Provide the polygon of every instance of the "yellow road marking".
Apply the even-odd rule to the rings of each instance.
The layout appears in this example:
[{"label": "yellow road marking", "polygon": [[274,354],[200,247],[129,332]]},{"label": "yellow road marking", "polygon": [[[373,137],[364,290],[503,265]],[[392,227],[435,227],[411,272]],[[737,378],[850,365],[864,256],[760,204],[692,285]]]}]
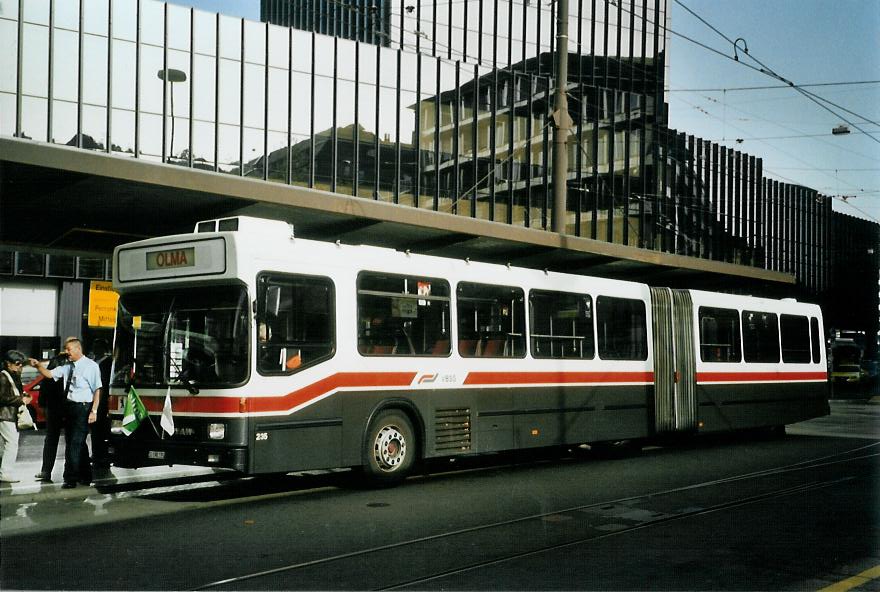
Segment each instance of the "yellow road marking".
[{"label": "yellow road marking", "polygon": [[820,590],[819,592],[845,592],[862,585],[872,580],[880,577],[880,564],[861,573],[836,583]]}]

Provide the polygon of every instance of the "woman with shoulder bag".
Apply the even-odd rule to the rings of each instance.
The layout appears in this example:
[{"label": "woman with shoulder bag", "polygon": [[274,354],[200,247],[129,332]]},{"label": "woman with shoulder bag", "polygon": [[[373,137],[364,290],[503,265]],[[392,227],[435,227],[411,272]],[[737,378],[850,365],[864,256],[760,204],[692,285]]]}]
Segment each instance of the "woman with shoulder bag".
[{"label": "woman with shoulder bag", "polygon": [[17,427],[18,411],[22,404],[26,405],[31,402],[31,396],[22,394],[21,373],[23,365],[28,359],[22,352],[15,350],[8,350],[4,357],[3,368],[0,372],[0,482],[7,483],[13,483],[19,481],[11,476],[11,470],[17,458],[19,436]]}]

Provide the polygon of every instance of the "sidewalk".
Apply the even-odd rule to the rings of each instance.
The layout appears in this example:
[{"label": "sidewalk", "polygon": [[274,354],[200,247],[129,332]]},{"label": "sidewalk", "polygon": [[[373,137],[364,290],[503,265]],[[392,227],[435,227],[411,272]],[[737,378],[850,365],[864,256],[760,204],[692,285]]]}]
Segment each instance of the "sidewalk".
[{"label": "sidewalk", "polygon": [[103,492],[116,492],[124,490],[164,486],[189,481],[206,481],[213,477],[223,479],[232,473],[204,467],[174,466],[161,466],[132,469],[115,467],[94,470],[93,484],[89,486],[80,485],[71,489],[62,489],[64,460],[64,441],[62,436],[52,475],[52,482],[39,482],[34,477],[40,471],[44,436],[43,429],[20,433],[18,460],[15,464],[11,476],[20,482],[0,484],[0,505],[11,502],[24,503],[55,499],[80,498]]}]

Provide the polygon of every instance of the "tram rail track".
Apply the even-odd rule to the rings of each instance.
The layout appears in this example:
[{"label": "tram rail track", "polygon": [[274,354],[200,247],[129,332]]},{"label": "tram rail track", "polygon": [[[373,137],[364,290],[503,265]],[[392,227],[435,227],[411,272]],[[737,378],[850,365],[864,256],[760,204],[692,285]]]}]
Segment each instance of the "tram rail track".
[{"label": "tram rail track", "polygon": [[[880,456],[880,441],[871,444],[824,456],[791,464],[644,494],[567,507],[510,519],[452,530],[290,564],[240,575],[204,584],[192,589],[205,590],[224,588],[240,588],[242,583],[284,577],[313,569],[325,569],[330,565],[348,562],[367,562],[371,556],[398,555],[414,549],[432,545],[455,548],[454,540],[466,537],[480,536],[500,540],[505,528],[512,532],[536,522],[569,523],[580,526],[580,533],[523,549],[499,549],[496,555],[473,561],[466,561],[414,577],[405,578],[389,576],[389,581],[376,585],[374,589],[391,590],[420,585],[459,574],[516,560],[696,517],[838,486],[858,478],[848,475],[827,479],[807,479],[796,485],[779,488],[770,484],[767,490],[760,490],[759,481],[809,470],[843,466],[848,463]],[[746,495],[734,495],[718,503],[703,506],[691,504],[675,510],[676,495],[680,498],[706,492],[710,489],[748,482],[759,489]]]}]

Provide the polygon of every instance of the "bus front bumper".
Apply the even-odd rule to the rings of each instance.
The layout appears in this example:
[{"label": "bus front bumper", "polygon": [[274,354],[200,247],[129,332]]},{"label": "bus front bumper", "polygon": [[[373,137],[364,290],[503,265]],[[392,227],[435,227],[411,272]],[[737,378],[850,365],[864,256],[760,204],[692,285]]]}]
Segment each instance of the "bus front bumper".
[{"label": "bus front bumper", "polygon": [[149,442],[130,440],[118,436],[111,437],[109,453],[111,464],[123,468],[137,468],[151,466],[185,465],[231,469],[241,472],[247,472],[247,449],[243,447],[235,447],[189,443],[174,443],[158,441]]}]

